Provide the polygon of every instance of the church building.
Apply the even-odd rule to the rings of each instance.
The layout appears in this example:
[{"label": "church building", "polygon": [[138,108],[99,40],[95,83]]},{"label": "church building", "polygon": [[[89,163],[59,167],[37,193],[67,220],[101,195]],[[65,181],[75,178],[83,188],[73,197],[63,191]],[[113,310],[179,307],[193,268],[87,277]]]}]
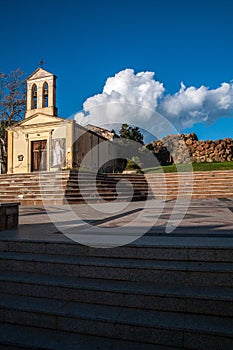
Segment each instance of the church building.
[{"label": "church building", "polygon": [[8,173],[26,173],[40,171],[54,171],[62,169],[68,169],[77,168],[81,166],[87,168],[94,170],[99,169],[105,161],[114,158],[113,151],[113,142],[90,128],[85,128],[78,124],[73,120],[62,118],[58,116],[58,110],[56,106],[56,76],[39,67],[27,80],[27,103],[25,117],[22,121],[14,125],[8,129],[8,159],[7,164]]}]

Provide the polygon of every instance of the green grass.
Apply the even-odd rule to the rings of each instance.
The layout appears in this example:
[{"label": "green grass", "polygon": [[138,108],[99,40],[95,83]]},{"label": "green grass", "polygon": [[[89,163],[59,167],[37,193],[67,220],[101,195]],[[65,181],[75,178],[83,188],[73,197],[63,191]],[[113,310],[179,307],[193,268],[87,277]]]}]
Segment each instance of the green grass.
[{"label": "green grass", "polygon": [[159,167],[154,167],[150,168],[142,169],[144,173],[159,173],[163,172],[166,173],[175,172],[179,171],[177,172],[203,171],[224,170],[233,170],[233,161],[229,162],[220,162],[206,163],[202,163],[184,164],[170,165]]}]

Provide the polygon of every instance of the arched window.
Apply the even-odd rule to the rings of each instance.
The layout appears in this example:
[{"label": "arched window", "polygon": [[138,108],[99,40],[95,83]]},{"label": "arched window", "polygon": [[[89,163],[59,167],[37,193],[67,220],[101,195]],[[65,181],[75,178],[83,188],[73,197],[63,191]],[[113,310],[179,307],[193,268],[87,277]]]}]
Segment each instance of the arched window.
[{"label": "arched window", "polygon": [[37,87],[35,83],[32,88],[32,109],[36,109],[37,107]]},{"label": "arched window", "polygon": [[48,107],[48,85],[46,81],[43,85],[43,107]]}]

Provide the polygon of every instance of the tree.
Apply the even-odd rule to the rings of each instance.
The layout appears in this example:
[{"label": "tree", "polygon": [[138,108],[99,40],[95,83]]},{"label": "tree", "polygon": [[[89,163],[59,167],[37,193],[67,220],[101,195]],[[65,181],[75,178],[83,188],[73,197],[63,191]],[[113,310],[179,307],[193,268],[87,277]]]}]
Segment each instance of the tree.
[{"label": "tree", "polygon": [[120,131],[120,137],[126,139],[132,140],[139,143],[143,145],[144,144],[143,139],[143,135],[138,127],[132,127],[125,123],[123,124],[122,125]]},{"label": "tree", "polygon": [[26,106],[26,92],[25,75],[23,71],[19,68],[7,74],[0,72],[0,161],[3,172],[6,172],[7,162],[7,128],[17,122],[23,119]]},{"label": "tree", "polygon": [[121,128],[119,133],[120,137],[118,145],[118,150],[119,154],[121,154],[123,159],[128,161],[125,170],[138,170],[140,169],[142,164],[143,164],[143,156],[144,152],[143,147],[144,143],[143,142],[143,135],[138,127],[132,127],[125,123],[121,125]]}]

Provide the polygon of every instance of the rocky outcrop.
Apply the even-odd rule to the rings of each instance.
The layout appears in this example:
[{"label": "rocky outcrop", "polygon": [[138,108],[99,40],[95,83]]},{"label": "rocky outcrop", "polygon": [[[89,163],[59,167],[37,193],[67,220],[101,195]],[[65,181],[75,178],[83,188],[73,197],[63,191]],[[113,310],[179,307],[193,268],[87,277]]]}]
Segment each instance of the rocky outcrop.
[{"label": "rocky outcrop", "polygon": [[147,147],[149,149],[154,153],[161,165],[166,165],[175,163],[178,164],[192,162],[215,162],[233,161],[233,141],[231,138],[227,138],[214,141],[209,140],[203,141],[199,141],[195,133],[190,134],[169,135],[159,140],[151,142]]}]

